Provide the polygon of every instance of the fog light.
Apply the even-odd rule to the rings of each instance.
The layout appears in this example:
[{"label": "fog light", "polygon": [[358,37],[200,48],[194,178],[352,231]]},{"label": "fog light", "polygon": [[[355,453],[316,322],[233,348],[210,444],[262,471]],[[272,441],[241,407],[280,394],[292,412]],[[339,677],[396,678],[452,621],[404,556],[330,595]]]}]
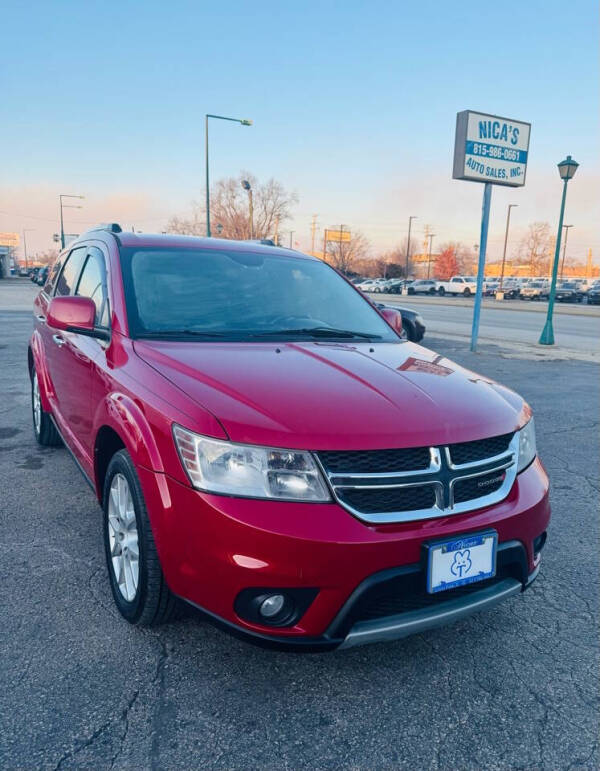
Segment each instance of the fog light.
[{"label": "fog light", "polygon": [[285,597],[280,594],[274,594],[264,599],[260,606],[260,615],[269,619],[274,617],[283,609],[285,602]]}]

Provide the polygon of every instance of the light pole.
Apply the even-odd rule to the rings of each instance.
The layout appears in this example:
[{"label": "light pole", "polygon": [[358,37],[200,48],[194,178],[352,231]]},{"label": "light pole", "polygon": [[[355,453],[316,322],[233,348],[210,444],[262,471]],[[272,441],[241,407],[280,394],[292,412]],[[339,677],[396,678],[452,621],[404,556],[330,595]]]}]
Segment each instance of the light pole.
[{"label": "light pole", "polygon": [[248,192],[249,204],[249,212],[250,234],[250,239],[254,239],[253,207],[253,194],[251,186],[249,180],[242,180],[241,184],[242,188]]},{"label": "light pole", "polygon": [[545,325],[539,340],[539,343],[543,345],[554,345],[554,337],[552,321],[559,261],[562,230],[567,189],[567,185],[570,179],[572,179],[579,165],[570,155],[567,158],[558,164],[559,175],[564,182],[556,244],[552,275],[552,280],[549,297],[547,317]]},{"label": "light pole", "polygon": [[84,199],[85,197],[81,195],[59,194],[60,206],[60,235],[61,249],[65,249],[65,239],[63,219],[63,208],[82,208],[82,205],[75,205],[63,204],[63,198],[80,199]]},{"label": "light pole", "polygon": [[406,260],[405,275],[405,279],[408,280],[409,263],[410,253],[410,246],[411,230],[412,220],[418,218],[416,215],[409,216],[408,234],[407,241]]},{"label": "light pole", "polygon": [[208,131],[209,119],[216,119],[236,122],[244,126],[251,126],[253,121],[246,119],[238,119],[212,114],[205,114],[205,148],[206,202],[206,236],[211,237],[210,220],[210,202],[209,179],[209,133]]},{"label": "light pole", "polygon": [[507,216],[505,234],[503,254],[500,282],[499,291],[502,292],[506,258],[507,242],[508,236],[511,211],[512,208],[518,207],[518,205],[512,204],[508,204]]},{"label": "light pole", "polygon": [[563,255],[561,263],[560,279],[563,280],[563,276],[565,259],[566,253],[568,234],[569,229],[574,225],[564,225],[563,228],[565,231],[565,235],[563,251]]},{"label": "light pole", "polygon": [[293,247],[293,235],[295,231],[290,231],[290,235],[289,242],[290,240],[289,247],[291,250]]},{"label": "light pole", "polygon": [[427,277],[429,280],[430,276],[431,264],[432,244],[432,241],[436,234],[428,234],[429,241],[428,262],[428,266]]},{"label": "light pole", "polygon": [[29,269],[28,268],[28,258],[27,254],[26,235],[27,232],[34,232],[35,229],[29,228],[31,229],[23,229],[22,234],[23,232],[23,248],[24,252],[25,270]]}]

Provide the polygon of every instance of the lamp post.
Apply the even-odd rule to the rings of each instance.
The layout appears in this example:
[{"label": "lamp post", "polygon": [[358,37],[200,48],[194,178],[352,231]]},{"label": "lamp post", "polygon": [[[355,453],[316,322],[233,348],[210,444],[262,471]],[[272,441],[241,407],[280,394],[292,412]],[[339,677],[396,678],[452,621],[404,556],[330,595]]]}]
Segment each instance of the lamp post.
[{"label": "lamp post", "polygon": [[23,229],[22,233],[23,235],[23,248],[24,252],[25,270],[29,269],[28,268],[28,258],[27,254],[26,235],[27,232],[34,232],[35,229],[31,228],[29,229]]},{"label": "lamp post", "polygon": [[60,206],[60,235],[61,249],[65,249],[65,239],[63,219],[63,208],[82,208],[82,205],[63,204],[63,198],[80,199],[84,199],[85,197],[81,195],[59,194]]},{"label": "lamp post", "polygon": [[562,282],[563,276],[565,259],[566,253],[568,234],[569,229],[574,225],[564,225],[563,228],[565,231],[565,235],[563,251],[563,255],[561,263],[560,278]]},{"label": "lamp post", "polygon": [[239,119],[223,116],[211,114],[205,114],[205,148],[206,202],[206,236],[211,237],[210,220],[210,202],[209,179],[209,133],[208,131],[209,119],[216,119],[229,121],[238,123],[244,126],[251,126],[253,121],[246,119]]},{"label": "lamp post", "polygon": [[428,266],[427,277],[429,280],[430,276],[431,263],[432,245],[432,241],[436,234],[428,234],[429,241],[428,260]]},{"label": "lamp post", "polygon": [[499,291],[502,292],[503,288],[503,283],[506,257],[507,243],[509,228],[511,209],[519,206],[514,204],[508,204],[507,215],[505,234],[503,253],[500,282]]},{"label": "lamp post", "polygon": [[248,192],[249,204],[249,211],[250,233],[250,239],[254,238],[253,208],[253,194],[251,186],[249,180],[242,180],[241,184],[242,188]]},{"label": "lamp post", "polygon": [[409,216],[408,233],[407,241],[406,258],[405,275],[405,279],[408,280],[409,263],[410,253],[410,245],[412,220],[418,218],[416,215]]},{"label": "lamp post", "polygon": [[559,261],[562,230],[567,189],[567,185],[570,179],[574,176],[579,164],[569,155],[566,159],[562,161],[558,164],[558,168],[561,179],[564,181],[558,228],[552,275],[552,280],[549,297],[547,317],[545,325],[538,342],[543,345],[554,345],[554,339],[553,324],[552,322]]},{"label": "lamp post", "polygon": [[295,231],[290,231],[289,242],[289,248],[292,249],[293,247],[293,236]]}]

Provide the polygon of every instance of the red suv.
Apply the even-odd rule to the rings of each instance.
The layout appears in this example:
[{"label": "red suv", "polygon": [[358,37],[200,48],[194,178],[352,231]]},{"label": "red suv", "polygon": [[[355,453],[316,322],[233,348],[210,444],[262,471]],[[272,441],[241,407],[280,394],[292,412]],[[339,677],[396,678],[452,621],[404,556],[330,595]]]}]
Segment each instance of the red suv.
[{"label": "red suv", "polygon": [[41,445],[65,444],[102,505],[106,557],[114,601],[128,622],[148,625],[168,620],[179,597],[226,629],[263,644],[309,651],[397,638],[460,618],[523,591],[536,578],[550,514],[547,477],[537,456],[533,420],[528,405],[516,393],[401,338],[397,312],[378,309],[323,261],[272,244],[125,233],[116,224],[90,230],[60,255],[34,305],[35,324],[28,352],[34,431]]}]

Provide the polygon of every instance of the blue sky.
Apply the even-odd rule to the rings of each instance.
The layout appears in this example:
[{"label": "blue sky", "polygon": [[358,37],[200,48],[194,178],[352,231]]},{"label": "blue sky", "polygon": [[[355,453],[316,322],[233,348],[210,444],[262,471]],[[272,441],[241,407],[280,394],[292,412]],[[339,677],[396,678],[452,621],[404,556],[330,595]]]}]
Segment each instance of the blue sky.
[{"label": "blue sky", "polygon": [[16,2],[4,0],[0,83],[4,107],[1,134],[0,230],[36,229],[27,236],[33,249],[45,247],[53,230],[59,191],[86,194],[84,209],[71,211],[70,230],[83,230],[87,221],[114,219],[148,230],[160,230],[170,215],[188,213],[191,201],[203,197],[204,113],[210,112],[254,119],[251,129],[223,122],[212,124],[211,167],[214,179],[248,169],[260,178],[275,177],[299,194],[293,225],[301,246],[307,247],[311,214],[317,213],[322,228],[341,223],[366,233],[376,249],[390,248],[406,234],[408,214],[416,214],[416,239],[427,222],[442,240],[459,239],[470,245],[479,240],[481,185],[450,179],[455,112],[469,108],[532,122],[528,184],[521,190],[494,188],[489,256],[500,249],[507,202],[520,204],[513,216],[515,240],[528,222],[547,219],[555,229],[561,187],[555,164],[570,152],[582,165],[569,191],[570,253],[579,258],[590,245],[600,259],[598,223],[598,23],[596,3],[590,0],[483,3],[422,0],[418,3],[384,2],[180,2]]}]

